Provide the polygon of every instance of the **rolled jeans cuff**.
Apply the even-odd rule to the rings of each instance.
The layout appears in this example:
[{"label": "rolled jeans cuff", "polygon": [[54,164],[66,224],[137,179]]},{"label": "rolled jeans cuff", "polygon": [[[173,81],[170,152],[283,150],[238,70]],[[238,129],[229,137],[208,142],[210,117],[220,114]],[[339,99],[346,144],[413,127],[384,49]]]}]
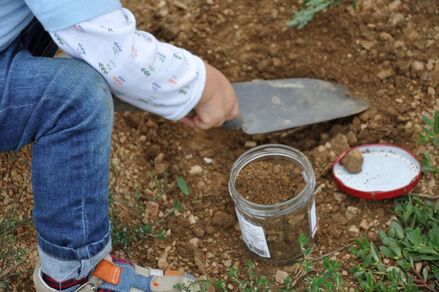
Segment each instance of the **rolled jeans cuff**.
[{"label": "rolled jeans cuff", "polygon": [[112,248],[109,234],[97,243],[92,243],[94,249],[98,245],[103,247],[95,253],[88,255],[90,256],[83,256],[85,251],[90,250],[90,246],[82,247],[76,250],[68,248],[51,245],[52,248],[60,248],[60,251],[68,250],[78,255],[75,259],[63,259],[52,255],[45,251],[41,244],[43,242],[47,245],[47,241],[41,241],[39,236],[39,243],[38,250],[42,272],[57,281],[60,282],[70,279],[81,279],[87,277],[90,273],[100,261],[110,254]]}]

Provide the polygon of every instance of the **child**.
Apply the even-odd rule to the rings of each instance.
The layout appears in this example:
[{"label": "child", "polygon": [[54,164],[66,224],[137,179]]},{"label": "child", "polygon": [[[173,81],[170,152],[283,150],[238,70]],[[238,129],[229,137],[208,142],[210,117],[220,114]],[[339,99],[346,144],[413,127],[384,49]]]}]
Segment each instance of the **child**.
[{"label": "child", "polygon": [[[134,14],[122,7],[118,0],[65,1],[0,0],[0,151],[18,150],[26,144],[34,142],[32,150],[32,186],[34,194],[34,207],[33,214],[38,240],[39,264],[35,270],[34,281],[37,291],[174,291],[175,284],[194,280],[188,275],[171,274],[163,275],[163,271],[139,267],[126,261],[109,256],[111,249],[110,226],[108,215],[108,182],[113,106],[111,92],[129,103],[172,120],[180,120],[189,126],[205,129],[220,126],[224,121],[234,118],[239,113],[236,97],[229,81],[218,71],[187,51],[158,41],[150,34],[136,30]],[[51,37],[59,47],[74,58],[48,58],[40,56],[52,56],[56,49]],[[189,118],[185,116],[194,109],[195,114]]]}]

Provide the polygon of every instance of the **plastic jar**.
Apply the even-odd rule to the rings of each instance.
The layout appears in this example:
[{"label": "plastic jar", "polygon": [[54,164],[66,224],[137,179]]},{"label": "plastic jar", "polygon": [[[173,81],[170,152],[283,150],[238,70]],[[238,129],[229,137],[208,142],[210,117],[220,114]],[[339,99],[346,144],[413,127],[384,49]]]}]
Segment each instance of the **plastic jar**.
[{"label": "plastic jar", "polygon": [[[275,263],[286,263],[291,262],[302,256],[299,241],[299,234],[304,234],[309,240],[309,244],[313,244],[316,236],[317,226],[317,220],[316,209],[313,194],[315,187],[315,175],[311,164],[305,155],[294,148],[278,144],[268,144],[251,149],[240,156],[233,164],[229,181],[229,193],[234,202],[237,215],[243,239],[248,249],[262,259]],[[305,187],[289,200],[270,205],[257,204],[246,199],[237,191],[236,182],[240,171],[250,164],[263,159],[271,162],[294,163],[300,170],[305,182]]]}]

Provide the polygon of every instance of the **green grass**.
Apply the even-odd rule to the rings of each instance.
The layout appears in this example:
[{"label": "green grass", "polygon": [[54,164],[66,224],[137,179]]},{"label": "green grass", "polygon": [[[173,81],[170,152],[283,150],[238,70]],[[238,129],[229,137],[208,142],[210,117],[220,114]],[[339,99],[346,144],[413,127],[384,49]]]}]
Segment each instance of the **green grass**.
[{"label": "green grass", "polygon": [[300,29],[304,28],[317,14],[329,8],[339,4],[343,1],[341,0],[304,0],[301,9],[294,13],[293,18],[286,24],[290,27],[294,27]]},{"label": "green grass", "polygon": [[380,243],[379,247],[365,238],[357,240],[357,245],[351,252],[360,260],[360,264],[352,271],[363,291],[428,291],[439,291],[439,202],[425,200],[415,197],[409,197],[398,201],[394,209],[396,219],[392,221],[388,230],[379,232]]},{"label": "green grass", "polygon": [[[426,116],[422,116],[422,121],[423,119],[424,124],[423,128],[419,135],[419,143],[424,144],[427,146],[433,146],[435,149],[439,149],[439,111],[436,111],[432,118]],[[422,152],[422,158],[421,162],[422,166],[422,171],[425,173],[431,173],[436,175],[439,174],[439,167],[433,159],[431,155],[428,151]]]}]

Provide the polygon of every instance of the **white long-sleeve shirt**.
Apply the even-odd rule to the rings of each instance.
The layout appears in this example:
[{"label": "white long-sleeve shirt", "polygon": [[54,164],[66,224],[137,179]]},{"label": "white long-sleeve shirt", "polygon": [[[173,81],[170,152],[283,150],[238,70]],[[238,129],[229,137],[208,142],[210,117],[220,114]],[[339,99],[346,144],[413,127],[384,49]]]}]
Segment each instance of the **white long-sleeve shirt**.
[{"label": "white long-sleeve shirt", "polygon": [[117,97],[133,105],[171,120],[179,120],[188,114],[197,104],[202,94],[206,79],[206,72],[204,63],[200,58],[183,49],[159,41],[152,35],[146,32],[136,30],[136,23],[135,18],[129,10],[122,8],[62,30],[51,32],[51,36],[62,50],[73,57],[84,60],[102,74]]}]

